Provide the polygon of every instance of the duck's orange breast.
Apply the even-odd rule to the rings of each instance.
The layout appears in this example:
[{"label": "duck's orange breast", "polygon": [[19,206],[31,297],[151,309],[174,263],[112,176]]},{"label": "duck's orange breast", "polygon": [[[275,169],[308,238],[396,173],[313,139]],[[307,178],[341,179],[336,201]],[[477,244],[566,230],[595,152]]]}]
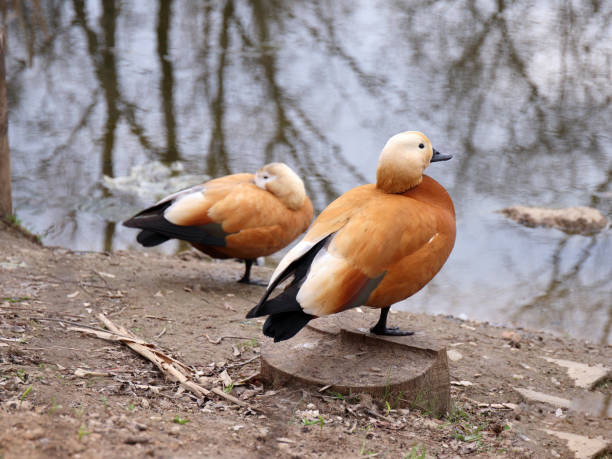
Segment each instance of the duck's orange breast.
[{"label": "duck's orange breast", "polygon": [[418,210],[422,218],[412,230],[404,234],[400,243],[401,247],[411,247],[406,254],[388,267],[387,272],[381,283],[372,293],[365,305],[377,307],[385,307],[413,295],[427,284],[440,270],[448,258],[454,245],[456,234],[455,212],[451,198],[443,187],[432,178],[424,175],[422,184],[401,196],[410,200],[405,205]]}]

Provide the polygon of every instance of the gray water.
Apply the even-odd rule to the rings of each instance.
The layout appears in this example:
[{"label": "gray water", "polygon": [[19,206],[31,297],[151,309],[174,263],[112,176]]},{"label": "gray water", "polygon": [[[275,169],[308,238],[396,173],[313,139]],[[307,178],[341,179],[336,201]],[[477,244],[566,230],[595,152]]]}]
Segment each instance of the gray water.
[{"label": "gray water", "polygon": [[594,206],[612,218],[612,2],[559,0],[469,1],[330,0],[326,1],[151,1],[49,1],[12,3],[2,17],[6,30],[14,204],[20,219],[46,243],[81,250],[139,249],[134,232],[117,224],[168,191],[215,176],[253,170],[270,161],[285,161],[301,174],[318,211],[345,190],[374,180],[378,153],[389,136],[404,130],[422,130],[438,150],[456,155],[452,161],[433,164],[427,172],[446,187],[456,204],[458,233],[455,249],[443,270],[423,291],[400,305],[404,308],[553,331],[603,343],[612,341],[612,229],[593,236],[567,235],[555,229],[530,229],[506,220],[497,210],[515,204],[557,207],[580,205]]}]

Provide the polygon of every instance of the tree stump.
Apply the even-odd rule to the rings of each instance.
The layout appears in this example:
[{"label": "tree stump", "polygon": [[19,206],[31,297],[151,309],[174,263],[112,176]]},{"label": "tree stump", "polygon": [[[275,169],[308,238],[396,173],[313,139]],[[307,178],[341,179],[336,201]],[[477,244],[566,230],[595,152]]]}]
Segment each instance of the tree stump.
[{"label": "tree stump", "polygon": [[405,407],[417,407],[442,416],[450,409],[450,382],[447,356],[445,346],[419,332],[412,336],[396,337],[372,335],[365,326],[362,314],[352,310],[331,316],[315,319],[292,339],[276,343],[268,339],[261,346],[261,375],[263,380],[272,386],[303,385],[321,388],[329,385],[328,390],[346,395],[350,394],[367,393],[377,400],[389,403],[390,408]]}]

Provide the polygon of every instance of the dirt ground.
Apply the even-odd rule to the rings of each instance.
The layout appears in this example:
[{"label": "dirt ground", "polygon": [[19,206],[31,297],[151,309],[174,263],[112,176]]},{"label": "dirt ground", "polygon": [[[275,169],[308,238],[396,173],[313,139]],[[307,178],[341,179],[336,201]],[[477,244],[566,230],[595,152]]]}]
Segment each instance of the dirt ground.
[{"label": "dirt ground", "polygon": [[[399,312],[392,315],[389,322],[435,336],[448,345],[452,387],[452,410],[440,418],[414,408],[399,408],[357,393],[350,397],[296,387],[266,388],[255,376],[258,372],[262,321],[243,318],[264,291],[262,287],[236,283],[244,267],[235,261],[214,262],[190,250],[174,256],[143,252],[91,253],[41,246],[10,225],[0,222],[0,457],[368,457],[574,457],[567,441],[545,431],[567,432],[611,442],[612,420],[538,402],[526,402],[514,388],[527,388],[571,400],[583,392],[563,368],[542,358],[546,357],[612,367],[612,348],[536,331],[514,330],[454,318]],[[249,404],[242,408],[215,395],[205,400],[194,396],[167,379],[150,363],[125,346],[69,330],[70,321],[103,328],[95,316],[100,312],[198,370],[209,387],[223,387],[221,375],[224,369],[234,382],[253,377],[245,384],[228,385],[225,390]],[[608,377],[593,389],[610,398],[612,385]],[[254,267],[254,279],[265,282],[271,273],[270,268]],[[375,323],[378,312],[364,312],[364,323]]]}]

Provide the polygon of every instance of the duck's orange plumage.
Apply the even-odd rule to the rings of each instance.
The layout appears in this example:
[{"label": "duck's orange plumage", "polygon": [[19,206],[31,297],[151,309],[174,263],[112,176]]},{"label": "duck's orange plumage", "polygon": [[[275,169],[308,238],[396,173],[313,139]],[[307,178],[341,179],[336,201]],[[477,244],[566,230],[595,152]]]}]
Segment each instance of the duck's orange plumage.
[{"label": "duck's orange plumage", "polygon": [[[362,305],[381,308],[381,320],[371,331],[386,334],[408,334],[385,327],[389,306],[414,294],[429,282],[441,268],[452,250],[455,239],[455,215],[452,200],[443,187],[431,178],[422,173],[431,161],[439,161],[451,158],[435,151],[426,136],[417,132],[405,132],[391,138],[381,153],[377,174],[377,184],[364,185],[349,191],[330,204],[319,216],[303,239],[281,261],[273,275],[266,293],[258,305],[250,311],[247,317],[269,315],[263,332],[277,341],[290,338],[314,317],[331,314]],[[277,284],[293,276],[293,280],[285,291],[273,299],[268,299]]]},{"label": "duck's orange plumage", "polygon": [[143,229],[136,239],[145,246],[153,246],[171,239],[185,240],[201,251],[215,258],[240,258],[246,261],[245,276],[240,280],[248,283],[252,261],[258,257],[269,255],[285,247],[308,228],[313,216],[313,206],[305,192],[303,182],[289,167],[282,163],[271,163],[261,168],[256,174],[242,173],[221,177],[166,197],[154,206],[144,210],[125,222],[125,226]]}]

